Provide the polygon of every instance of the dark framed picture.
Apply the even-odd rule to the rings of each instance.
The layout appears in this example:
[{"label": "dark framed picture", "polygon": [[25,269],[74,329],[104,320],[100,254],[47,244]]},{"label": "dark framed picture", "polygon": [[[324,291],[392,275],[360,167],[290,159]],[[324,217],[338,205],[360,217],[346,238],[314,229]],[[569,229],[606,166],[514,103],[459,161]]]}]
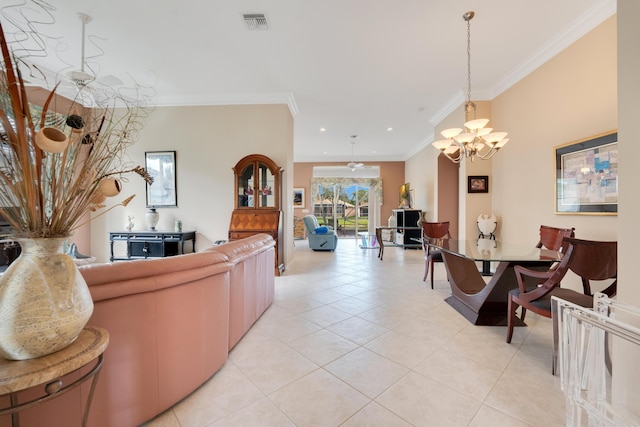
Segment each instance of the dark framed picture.
[{"label": "dark framed picture", "polygon": [[468,193],[489,193],[489,176],[468,176]]},{"label": "dark framed picture", "polygon": [[147,184],[146,189],[146,203],[147,207],[177,207],[176,165],[176,151],[154,151],[150,152],[145,152],[145,166],[148,172],[153,178],[153,182],[151,185]]},{"label": "dark framed picture", "polygon": [[556,197],[555,214],[610,215],[617,215],[618,209],[618,163],[617,132],[613,131],[555,147],[556,191]]}]

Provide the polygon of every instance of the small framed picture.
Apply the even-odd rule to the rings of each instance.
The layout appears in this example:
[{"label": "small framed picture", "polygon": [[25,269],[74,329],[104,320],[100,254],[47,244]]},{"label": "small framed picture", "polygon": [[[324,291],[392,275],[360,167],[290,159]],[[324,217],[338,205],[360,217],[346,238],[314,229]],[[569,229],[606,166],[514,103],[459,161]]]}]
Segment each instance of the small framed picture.
[{"label": "small framed picture", "polygon": [[304,188],[294,188],[293,191],[293,204],[294,208],[304,208],[305,206],[305,192]]},{"label": "small framed picture", "polygon": [[488,176],[468,176],[468,193],[489,193],[489,180]]}]

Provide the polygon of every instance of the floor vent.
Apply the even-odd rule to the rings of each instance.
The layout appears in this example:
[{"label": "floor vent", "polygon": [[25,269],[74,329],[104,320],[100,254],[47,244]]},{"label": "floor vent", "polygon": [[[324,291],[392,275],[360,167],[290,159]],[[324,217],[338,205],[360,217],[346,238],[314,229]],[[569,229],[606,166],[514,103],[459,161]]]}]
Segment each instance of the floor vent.
[{"label": "floor vent", "polygon": [[263,14],[244,14],[243,17],[246,25],[249,30],[268,30],[269,28],[268,22],[266,16]]}]

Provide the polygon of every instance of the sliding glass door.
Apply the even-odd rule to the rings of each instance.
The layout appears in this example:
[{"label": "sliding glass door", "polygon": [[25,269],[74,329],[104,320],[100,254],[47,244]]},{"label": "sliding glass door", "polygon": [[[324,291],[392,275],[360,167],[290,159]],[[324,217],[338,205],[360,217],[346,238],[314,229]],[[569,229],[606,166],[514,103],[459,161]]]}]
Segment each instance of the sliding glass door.
[{"label": "sliding glass door", "polygon": [[320,225],[328,225],[333,227],[337,230],[339,237],[350,238],[356,238],[359,232],[366,232],[369,227],[369,188],[346,180],[344,184],[323,185],[319,185],[316,197],[314,201],[314,214],[318,219]]}]

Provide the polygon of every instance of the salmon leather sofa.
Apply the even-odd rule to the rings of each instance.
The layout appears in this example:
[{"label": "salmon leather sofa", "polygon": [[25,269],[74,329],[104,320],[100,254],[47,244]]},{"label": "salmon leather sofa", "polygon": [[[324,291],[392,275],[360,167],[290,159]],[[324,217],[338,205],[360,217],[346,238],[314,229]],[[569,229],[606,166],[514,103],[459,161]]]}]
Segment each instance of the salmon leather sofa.
[{"label": "salmon leather sofa", "polygon": [[[258,234],[247,238],[208,248],[199,252],[163,258],[133,260],[83,266],[79,268],[89,287],[94,303],[94,311],[87,325],[106,329],[110,336],[89,414],[88,427],[130,427],[137,426],[163,412],[187,396],[210,378],[225,362],[229,352],[274,300],[274,239],[266,234]],[[80,426],[85,402],[90,390],[89,381],[69,392],[34,408],[20,412],[20,426],[25,427],[59,427]],[[10,415],[0,416],[0,427],[12,425]],[[26,390],[23,397],[35,396],[34,390]],[[3,397],[0,405],[8,407],[8,398]],[[91,363],[80,372],[85,373],[92,367]],[[80,373],[72,373],[68,377],[78,378]]]}]

